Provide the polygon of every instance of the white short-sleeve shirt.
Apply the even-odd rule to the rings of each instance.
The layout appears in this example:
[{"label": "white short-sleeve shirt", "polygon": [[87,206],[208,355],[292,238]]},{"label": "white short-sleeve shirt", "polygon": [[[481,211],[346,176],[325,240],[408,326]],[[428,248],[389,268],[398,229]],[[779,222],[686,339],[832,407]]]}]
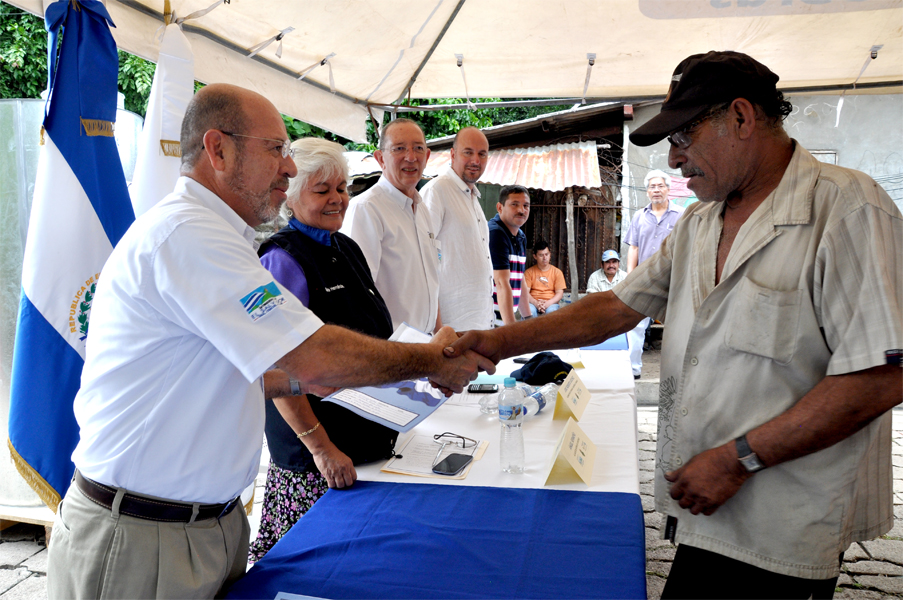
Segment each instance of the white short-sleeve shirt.
[{"label": "white short-sleeve shirt", "polygon": [[122,238],[102,270],[92,308],[81,387],[74,404],[81,439],[72,456],[76,466],[87,478],[135,492],[188,502],[221,503],[236,497],[257,475],[264,424],[262,373],[315,332],[323,323],[272,278],[257,259],[252,229],[222,200],[194,179],[181,177],[174,192],[137,220]]},{"label": "white short-sleeve shirt", "polygon": [[441,247],[439,301],[443,323],[459,331],[491,328],[494,321],[492,294],[493,289],[492,266],[488,243],[489,235],[488,224],[479,201],[480,194],[476,187],[472,190],[450,167],[446,172],[429,182],[421,191],[425,207],[429,209]]},{"label": "white short-sleeve shirt", "polygon": [[439,244],[435,236],[429,212],[422,204],[419,194],[410,199],[396,188],[384,177],[380,177],[376,185],[351,200],[341,231],[353,239],[360,247],[368,263],[376,286],[386,303],[395,329],[403,322],[424,332],[432,332],[436,323],[439,307],[438,292],[439,288],[438,267]]}]

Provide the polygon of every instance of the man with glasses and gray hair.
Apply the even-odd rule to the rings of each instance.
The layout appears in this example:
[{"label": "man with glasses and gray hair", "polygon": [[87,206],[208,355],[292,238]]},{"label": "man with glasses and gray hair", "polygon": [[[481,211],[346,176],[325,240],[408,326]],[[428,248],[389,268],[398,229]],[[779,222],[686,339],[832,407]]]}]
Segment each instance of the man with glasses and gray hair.
[{"label": "man with glasses and gray hair", "polygon": [[890,409],[903,402],[903,369],[892,360],[903,346],[903,217],[886,192],[864,173],[819,162],[786,133],[781,123],[792,107],[775,87],[779,77],[752,57],[735,52],[711,52],[688,57],[677,66],[660,113],[630,135],[631,142],[644,147],[669,138],[669,167],[679,169],[700,201],[689,206],[657,253],[639,265],[614,290],[592,294],[548,316],[486,332],[467,332],[447,353],[472,349],[494,360],[535,351],[593,344],[633,328],[645,315],[669,319],[662,350],[655,484],[656,509],[666,515],[664,534],[679,543],[662,598],[832,598],[844,552],[851,543],[880,536],[894,527]]},{"label": "man with glasses and gray hair", "polygon": [[398,118],[385,125],[380,133],[379,148],[373,153],[383,172],[376,185],[351,200],[341,230],[359,245],[366,259],[376,286],[386,303],[396,330],[403,322],[427,334],[441,328],[439,302],[439,265],[441,246],[428,208],[423,202],[417,187],[430,154],[422,128],[414,120]]},{"label": "man with glasses and gray hair", "polygon": [[[628,274],[640,264],[656,253],[673,228],[684,209],[669,200],[671,177],[660,170],[650,170],[644,178],[644,184],[650,203],[634,215],[623,241],[628,245],[627,270]],[[632,370],[635,380],[640,378],[642,367],[642,358],[647,330],[651,322],[651,318],[645,318],[628,335]]]}]

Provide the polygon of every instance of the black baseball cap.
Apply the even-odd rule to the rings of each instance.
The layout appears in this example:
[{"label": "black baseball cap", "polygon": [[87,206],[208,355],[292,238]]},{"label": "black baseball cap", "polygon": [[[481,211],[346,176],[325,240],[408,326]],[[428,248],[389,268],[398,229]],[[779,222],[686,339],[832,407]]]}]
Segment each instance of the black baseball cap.
[{"label": "black baseball cap", "polygon": [[561,383],[568,375],[573,368],[571,365],[561,360],[558,356],[551,352],[542,352],[533,356],[523,367],[512,372],[511,377],[532,385],[540,385],[551,382]]},{"label": "black baseball cap", "polygon": [[671,133],[682,128],[703,114],[710,107],[742,97],[754,103],[760,103],[774,97],[779,77],[765,66],[746,54],[730,51],[711,51],[705,54],[697,54],[684,59],[674,71],[669,89],[659,114],[630,134],[630,141],[637,146],[648,146],[658,142]]}]

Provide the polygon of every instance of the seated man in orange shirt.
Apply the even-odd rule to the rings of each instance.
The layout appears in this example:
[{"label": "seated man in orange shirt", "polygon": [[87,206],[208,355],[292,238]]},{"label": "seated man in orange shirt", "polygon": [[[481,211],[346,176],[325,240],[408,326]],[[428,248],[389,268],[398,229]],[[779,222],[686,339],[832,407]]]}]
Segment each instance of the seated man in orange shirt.
[{"label": "seated man in orange shirt", "polygon": [[529,303],[531,316],[541,315],[557,310],[566,286],[564,276],[561,270],[550,264],[551,254],[548,243],[541,239],[534,245],[533,256],[536,264],[525,271],[522,287],[522,301],[525,296]]}]

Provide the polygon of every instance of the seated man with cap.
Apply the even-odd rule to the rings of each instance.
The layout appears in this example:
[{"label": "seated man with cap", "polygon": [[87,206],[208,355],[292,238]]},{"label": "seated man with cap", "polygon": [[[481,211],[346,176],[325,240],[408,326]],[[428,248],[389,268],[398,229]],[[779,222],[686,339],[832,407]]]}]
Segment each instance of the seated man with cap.
[{"label": "seated man with cap", "polygon": [[618,253],[614,249],[610,249],[603,252],[601,259],[601,264],[602,268],[592,273],[587,283],[587,293],[591,293],[607,291],[623,280],[627,276],[626,272],[620,270],[620,258]]}]

